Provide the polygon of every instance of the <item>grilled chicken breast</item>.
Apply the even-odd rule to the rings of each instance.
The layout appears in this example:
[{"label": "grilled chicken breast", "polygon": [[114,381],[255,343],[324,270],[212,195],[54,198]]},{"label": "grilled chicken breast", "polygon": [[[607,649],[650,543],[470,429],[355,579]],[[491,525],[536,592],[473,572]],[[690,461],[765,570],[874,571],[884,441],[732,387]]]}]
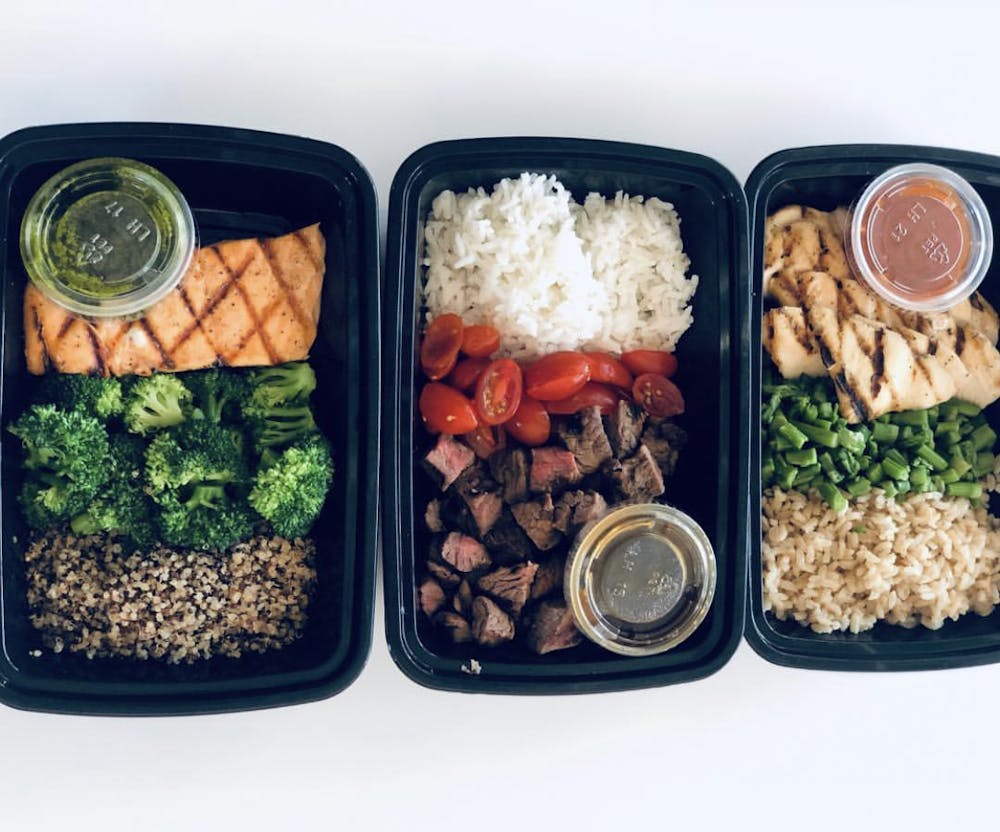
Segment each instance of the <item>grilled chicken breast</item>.
[{"label": "grilled chicken breast", "polygon": [[325,260],[325,241],[317,224],[277,238],[227,241],[196,250],[190,266],[175,289],[136,319],[81,317],[45,297],[32,283],[27,285],[24,297],[25,354],[29,371],[37,375],[48,371],[122,376],[130,374],[147,375],[154,371],[182,371],[218,365],[237,366],[272,365],[306,358],[316,337]]},{"label": "grilled chicken breast", "polygon": [[931,340],[914,331],[909,338],[879,322],[856,315],[840,317],[835,309],[817,307],[806,312],[809,327],[816,339],[823,362],[836,387],[841,413],[847,421],[854,423],[870,420],[888,412],[927,408],[954,397],[957,391],[953,378],[930,352]]},{"label": "grilled chicken breast", "polygon": [[804,271],[825,271],[838,278],[849,277],[849,269],[843,245],[844,232],[847,222],[847,209],[839,208],[833,212],[825,212],[797,205],[790,205],[769,216],[765,224],[764,263],[764,287],[766,293],[771,276],[781,272],[796,273]]}]

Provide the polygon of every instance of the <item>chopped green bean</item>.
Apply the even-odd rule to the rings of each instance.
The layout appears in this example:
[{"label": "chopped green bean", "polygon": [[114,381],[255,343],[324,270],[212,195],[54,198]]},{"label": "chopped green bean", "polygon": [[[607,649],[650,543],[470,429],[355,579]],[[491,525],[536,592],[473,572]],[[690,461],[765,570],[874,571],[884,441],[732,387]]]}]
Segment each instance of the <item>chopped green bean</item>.
[{"label": "chopped green bean", "polygon": [[909,474],[909,466],[894,459],[887,457],[882,460],[882,466],[885,473],[888,477],[894,480],[899,480],[906,479]]},{"label": "chopped green bean", "polygon": [[833,484],[827,481],[820,481],[817,485],[817,489],[824,500],[835,512],[839,513],[843,511],[847,508],[847,501],[839,489]]},{"label": "chopped green bean", "polygon": [[817,444],[832,448],[838,447],[839,442],[837,434],[831,431],[798,421],[793,421],[790,426],[796,428],[800,433],[805,435],[807,439],[811,440]]},{"label": "chopped green bean", "polygon": [[977,482],[958,482],[946,485],[946,494],[950,496],[959,497],[963,497],[971,499],[978,499],[982,494],[982,490],[981,485]]},{"label": "chopped green bean", "polygon": [[799,429],[794,423],[789,422],[778,429],[779,436],[785,439],[794,449],[800,449],[805,445],[809,438],[806,434]]},{"label": "chopped green bean", "polygon": [[871,481],[863,477],[861,477],[845,485],[845,488],[852,497],[857,497],[867,493],[871,490],[872,486]]},{"label": "chopped green bean", "polygon": [[804,448],[799,450],[790,450],[785,452],[784,457],[786,461],[789,465],[802,466],[808,466],[817,463],[817,453],[815,448]]},{"label": "chopped green bean", "polygon": [[947,460],[935,451],[933,447],[928,445],[923,445],[917,449],[917,456],[927,462],[937,471],[942,471],[948,468],[949,464]]}]

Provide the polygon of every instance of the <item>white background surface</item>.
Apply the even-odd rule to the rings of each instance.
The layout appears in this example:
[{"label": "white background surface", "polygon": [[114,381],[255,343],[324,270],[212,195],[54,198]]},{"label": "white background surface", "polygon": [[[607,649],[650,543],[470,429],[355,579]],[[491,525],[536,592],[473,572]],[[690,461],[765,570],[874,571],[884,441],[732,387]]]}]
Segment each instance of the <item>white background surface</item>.
[{"label": "white background surface", "polygon": [[[380,595],[372,657],[359,681],[331,701],[267,712],[181,719],[67,718],[0,710],[0,829],[491,829],[871,828],[997,828],[995,748],[1000,740],[1000,666],[920,674],[854,675],[787,670],[765,663],[745,645],[717,676],[685,686],[613,695],[541,699],[458,696],[423,690],[396,671],[385,648]],[[384,212],[391,174],[410,151],[432,140],[476,135],[531,134],[612,138],[699,151],[721,160],[743,181],[757,160],[779,148],[847,140],[935,144],[1000,154],[997,94],[1000,17],[993,3],[828,3],[669,6],[654,2],[539,2],[254,2],[52,3],[12,0],[0,12],[0,135],[33,123],[132,119],[226,124],[298,134],[336,142],[358,155],[374,177]]]}]

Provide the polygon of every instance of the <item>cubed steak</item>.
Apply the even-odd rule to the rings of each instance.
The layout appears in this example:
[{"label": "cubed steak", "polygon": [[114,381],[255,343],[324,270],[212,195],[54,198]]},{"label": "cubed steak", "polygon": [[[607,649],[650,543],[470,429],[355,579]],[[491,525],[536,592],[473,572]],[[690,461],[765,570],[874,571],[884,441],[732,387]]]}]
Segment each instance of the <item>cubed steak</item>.
[{"label": "cubed steak", "polygon": [[423,458],[423,464],[425,469],[442,491],[450,487],[466,469],[470,467],[475,461],[475,454],[469,447],[456,440],[451,435],[443,434],[438,437],[436,444]]},{"label": "cubed steak", "polygon": [[602,419],[599,406],[594,406],[585,409],[574,415],[559,421],[557,429],[560,437],[567,448],[575,457],[581,473],[586,474],[593,473],[612,457],[612,449]]},{"label": "cubed steak", "polygon": [[529,474],[529,469],[526,452],[522,449],[516,448],[507,450],[500,450],[491,455],[489,459],[489,465],[492,476],[501,485],[503,500],[510,505],[528,498]]},{"label": "cubed steak", "polygon": [[538,600],[557,591],[561,591],[565,566],[565,558],[557,555],[546,558],[539,563],[530,592],[530,600]]},{"label": "cubed steak", "polygon": [[513,620],[496,602],[485,596],[477,596],[472,602],[472,632],[475,639],[482,646],[495,646],[510,641],[514,638],[515,628]]},{"label": "cubed steak", "polygon": [[[426,562],[428,572],[444,587],[453,588],[458,586],[462,578],[446,564],[433,559]],[[432,545],[432,552],[436,557],[440,550],[440,541],[435,541]]]},{"label": "cubed steak", "polygon": [[504,509],[500,517],[483,539],[494,561],[501,566],[525,560],[533,554],[533,548],[530,540],[515,520],[510,509]]},{"label": "cubed steak", "polygon": [[438,613],[432,619],[434,623],[448,634],[453,642],[458,643],[468,642],[472,640],[472,632],[468,621],[461,615],[452,611],[445,610]]},{"label": "cubed steak", "polygon": [[646,445],[662,471],[664,478],[672,475],[676,467],[680,452],[686,444],[687,436],[684,430],[669,420],[663,419],[650,419],[642,436],[642,443]]},{"label": "cubed steak", "polygon": [[420,585],[418,591],[419,603],[422,611],[429,617],[434,615],[442,606],[445,602],[446,598],[445,594],[439,583],[434,578],[428,577],[423,580]]},{"label": "cubed steak", "polygon": [[538,569],[537,563],[530,562],[514,567],[503,567],[483,575],[477,582],[478,589],[498,600],[515,618],[519,617],[530,596],[531,589]]},{"label": "cubed steak", "polygon": [[633,502],[648,502],[663,494],[665,490],[664,480],[659,466],[646,445],[641,443],[635,454],[627,459],[611,463],[607,472],[608,476],[621,499]]},{"label": "cubed steak", "polygon": [[556,529],[564,534],[572,536],[581,528],[588,523],[603,516],[607,512],[608,506],[606,500],[600,493],[592,490],[586,491],[577,490],[564,493],[556,502],[553,520]]},{"label": "cubed steak", "polygon": [[542,551],[546,551],[558,545],[562,537],[561,532],[554,525],[555,506],[550,493],[536,499],[515,504],[511,507],[511,511],[516,521],[537,548]]},{"label": "cubed steak", "polygon": [[623,459],[633,454],[639,444],[645,421],[645,412],[632,402],[621,400],[615,410],[605,418],[605,427],[614,458]]},{"label": "cubed steak", "polygon": [[572,612],[563,601],[549,600],[539,604],[531,620],[527,634],[527,642],[530,649],[539,654],[544,654],[573,647],[581,643],[582,635],[576,627]]},{"label": "cubed steak", "polygon": [[503,503],[499,491],[499,485],[489,475],[482,463],[478,462],[463,473],[454,484],[453,490],[467,511],[467,515],[461,518],[470,533],[474,534],[481,539],[485,536],[500,517],[503,509]]},{"label": "cubed steak", "polygon": [[439,544],[438,557],[459,572],[465,574],[489,567],[492,562],[489,554],[483,544],[472,537],[458,532],[450,532]]},{"label": "cubed steak", "polygon": [[428,502],[424,517],[426,526],[429,531],[436,534],[442,532],[444,528],[441,517],[441,500],[437,499],[433,499]]},{"label": "cubed steak", "polygon": [[575,457],[570,451],[555,447],[532,448],[531,455],[532,459],[530,471],[530,489],[537,493],[556,493],[577,482],[583,477]]}]

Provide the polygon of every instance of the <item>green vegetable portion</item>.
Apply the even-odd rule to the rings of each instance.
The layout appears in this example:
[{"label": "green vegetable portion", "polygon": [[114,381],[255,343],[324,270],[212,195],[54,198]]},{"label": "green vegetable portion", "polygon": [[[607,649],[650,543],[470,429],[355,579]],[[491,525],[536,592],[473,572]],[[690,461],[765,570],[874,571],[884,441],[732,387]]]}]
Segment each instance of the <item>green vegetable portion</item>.
[{"label": "green vegetable portion", "polygon": [[133,433],[143,435],[175,425],[184,421],[191,409],[192,393],[177,376],[169,374],[156,374],[139,380],[132,384],[125,403],[124,418],[127,429]]},{"label": "green vegetable portion", "polygon": [[773,368],[767,369],[762,390],[762,452],[761,475],[763,485],[804,491],[814,487],[835,512],[846,509],[847,497],[858,497],[878,487],[888,496],[900,499],[911,493],[939,492],[976,501],[983,495],[979,480],[994,469],[997,436],[978,407],[956,399],[928,409],[887,414],[863,425],[849,425],[834,408],[835,392],[830,379],[802,377],[793,381],[778,379]]},{"label": "green vegetable portion", "polygon": [[28,525],[35,529],[44,529],[57,525],[85,509],[108,479],[109,444],[107,430],[99,420],[78,410],[62,410],[52,404],[31,405],[8,430],[21,440],[24,452],[23,466],[26,474],[19,496]]},{"label": "green vegetable portion", "polygon": [[306,534],[321,510],[333,477],[333,463],[328,444],[320,435],[316,434],[300,441],[283,451],[272,464],[258,470],[248,501],[260,515],[269,521],[279,534],[292,538]]},{"label": "green vegetable portion", "polygon": [[296,538],[307,534],[321,511],[332,482],[334,467],[329,444],[319,431],[309,402],[317,380],[306,361],[252,370],[221,368],[124,380],[56,373],[41,379],[30,408],[8,429],[22,441],[24,477],[20,498],[27,524],[40,531],[68,523],[77,535],[107,532],[122,536],[134,549],[147,549],[159,543],[206,550],[223,549],[249,537],[266,521],[277,534]]}]

